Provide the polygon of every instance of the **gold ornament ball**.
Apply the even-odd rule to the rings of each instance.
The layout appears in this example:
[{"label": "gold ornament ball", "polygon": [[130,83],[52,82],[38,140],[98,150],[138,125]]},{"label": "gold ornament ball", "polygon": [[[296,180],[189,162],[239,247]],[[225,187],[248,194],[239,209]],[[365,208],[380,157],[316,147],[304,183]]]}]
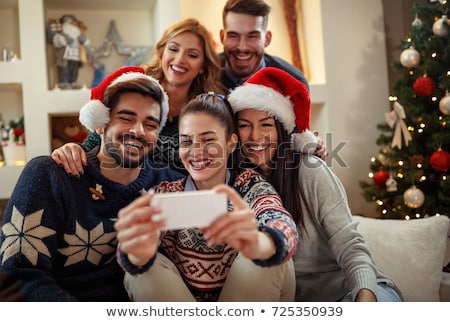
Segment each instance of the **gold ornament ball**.
[{"label": "gold ornament ball", "polygon": [[410,208],[414,208],[414,209],[418,208],[422,206],[425,200],[425,196],[423,192],[414,185],[407,189],[403,195],[404,199],[404,203]]},{"label": "gold ornament ball", "polygon": [[418,65],[420,61],[420,55],[418,51],[412,46],[410,48],[403,50],[400,56],[400,62],[404,67],[408,68],[412,68]]},{"label": "gold ornament ball", "polygon": [[445,37],[447,36],[449,31],[447,23],[447,19],[446,15],[442,15],[442,17],[436,21],[434,23],[432,29],[434,34],[440,37]]},{"label": "gold ornament ball", "polygon": [[450,94],[448,94],[442,98],[439,103],[439,108],[441,112],[445,115],[450,115]]}]

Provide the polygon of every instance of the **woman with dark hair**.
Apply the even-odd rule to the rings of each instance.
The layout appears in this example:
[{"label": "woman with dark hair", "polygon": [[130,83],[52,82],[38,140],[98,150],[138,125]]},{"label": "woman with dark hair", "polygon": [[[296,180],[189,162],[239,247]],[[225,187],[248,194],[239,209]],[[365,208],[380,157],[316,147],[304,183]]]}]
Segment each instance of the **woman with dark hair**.
[{"label": "woman with dark hair", "polygon": [[[228,197],[228,211],[205,228],[189,227],[173,230],[165,230],[166,222],[156,219],[161,210],[150,203],[155,193],[147,194],[121,210],[115,226],[118,232],[120,254],[119,261],[126,271],[125,285],[131,299],[137,301],[294,301],[295,279],[291,257],[295,252],[298,237],[296,226],[290,215],[283,207],[276,191],[258,172],[248,168],[240,172],[226,166],[229,158],[235,149],[237,141],[231,107],[225,98],[216,94],[202,94],[190,101],[180,114],[179,123],[180,158],[189,174],[187,178],[171,182],[165,181],[155,187],[156,193],[190,191],[212,189],[217,192],[224,192]],[[186,210],[178,216],[190,216],[190,208]]]},{"label": "woman with dark hair", "polygon": [[[293,260],[296,272],[296,301],[401,301],[401,293],[392,280],[387,277],[374,263],[362,236],[356,230],[357,223],[353,221],[344,187],[338,178],[321,159],[312,155],[317,145],[317,137],[309,130],[310,100],[308,91],[305,85],[280,69],[268,67],[258,71],[243,84],[230,93],[229,100],[235,113],[242,154],[247,162],[257,168],[278,191],[287,210],[291,212],[298,224],[300,236],[298,248]],[[249,164],[241,163],[241,167]]]}]

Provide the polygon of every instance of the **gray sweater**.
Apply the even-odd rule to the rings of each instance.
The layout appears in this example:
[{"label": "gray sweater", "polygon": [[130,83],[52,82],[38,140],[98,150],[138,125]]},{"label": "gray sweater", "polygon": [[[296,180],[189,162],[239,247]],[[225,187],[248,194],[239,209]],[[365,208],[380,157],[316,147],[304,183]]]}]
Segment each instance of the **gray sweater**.
[{"label": "gray sweater", "polygon": [[377,294],[377,283],[385,283],[396,290],[401,297],[401,292],[389,278],[374,264],[370,253],[362,237],[356,230],[357,223],[352,220],[352,215],[348,205],[347,196],[341,181],[321,159],[313,156],[303,155],[299,175],[301,201],[305,227],[300,229],[300,239],[294,260],[297,283],[296,301],[338,301],[351,291],[353,301],[361,288],[366,288]]}]

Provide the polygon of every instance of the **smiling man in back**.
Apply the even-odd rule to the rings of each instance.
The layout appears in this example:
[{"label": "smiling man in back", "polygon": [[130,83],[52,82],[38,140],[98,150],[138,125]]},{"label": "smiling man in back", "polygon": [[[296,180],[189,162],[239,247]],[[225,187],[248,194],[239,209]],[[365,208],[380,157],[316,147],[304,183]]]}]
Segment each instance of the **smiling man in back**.
[{"label": "smiling man in back", "polygon": [[223,24],[223,28],[220,32],[220,39],[223,46],[223,53],[219,54],[224,70],[222,77],[223,84],[230,90],[240,85],[258,70],[264,67],[275,67],[285,71],[308,86],[308,82],[302,72],[286,61],[278,57],[265,53],[265,49],[271,43],[272,33],[268,28],[268,21],[271,8],[267,3],[262,0],[228,0],[225,5],[222,14]]}]

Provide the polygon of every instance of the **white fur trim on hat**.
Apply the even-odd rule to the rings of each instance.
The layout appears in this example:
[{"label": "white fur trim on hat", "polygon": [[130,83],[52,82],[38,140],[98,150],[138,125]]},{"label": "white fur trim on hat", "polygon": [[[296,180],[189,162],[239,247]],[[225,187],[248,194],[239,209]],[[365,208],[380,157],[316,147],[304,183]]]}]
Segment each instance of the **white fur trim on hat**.
[{"label": "white fur trim on hat", "polygon": [[292,132],[295,126],[295,116],[293,110],[292,104],[288,97],[283,96],[281,93],[267,86],[248,83],[234,89],[228,96],[229,101],[234,113],[238,112],[245,109],[252,109],[261,110],[269,113],[282,123],[283,127],[290,133]]},{"label": "white fur trim on hat", "polygon": [[163,92],[163,97],[161,105],[161,117],[159,130],[160,132],[165,125],[167,121],[168,117],[169,109],[168,96],[162,87],[161,88]]},{"label": "white fur trim on hat", "polygon": [[317,137],[313,132],[309,130],[306,130],[300,133],[292,133],[291,138],[294,150],[300,152],[306,153],[313,154],[317,147],[318,142],[318,138]]},{"label": "white fur trim on hat", "polygon": [[105,106],[100,100],[91,100],[84,105],[81,109],[79,115],[79,119],[80,123],[90,131],[94,131],[98,128],[105,128],[110,120],[110,109]]},{"label": "white fur trim on hat", "polygon": [[[79,120],[81,124],[91,131],[94,131],[99,128],[106,128],[110,121],[110,108],[104,105],[100,99],[92,99],[82,107],[79,114]],[[114,85],[136,79],[144,79],[153,82],[159,86],[163,94],[161,105],[161,110],[159,132],[163,128],[167,121],[169,109],[168,96],[159,82],[154,78],[139,72],[126,72],[121,75],[112,81],[107,87],[103,87],[103,90],[100,95],[103,96],[103,91]],[[93,91],[97,89],[94,88]]]}]

